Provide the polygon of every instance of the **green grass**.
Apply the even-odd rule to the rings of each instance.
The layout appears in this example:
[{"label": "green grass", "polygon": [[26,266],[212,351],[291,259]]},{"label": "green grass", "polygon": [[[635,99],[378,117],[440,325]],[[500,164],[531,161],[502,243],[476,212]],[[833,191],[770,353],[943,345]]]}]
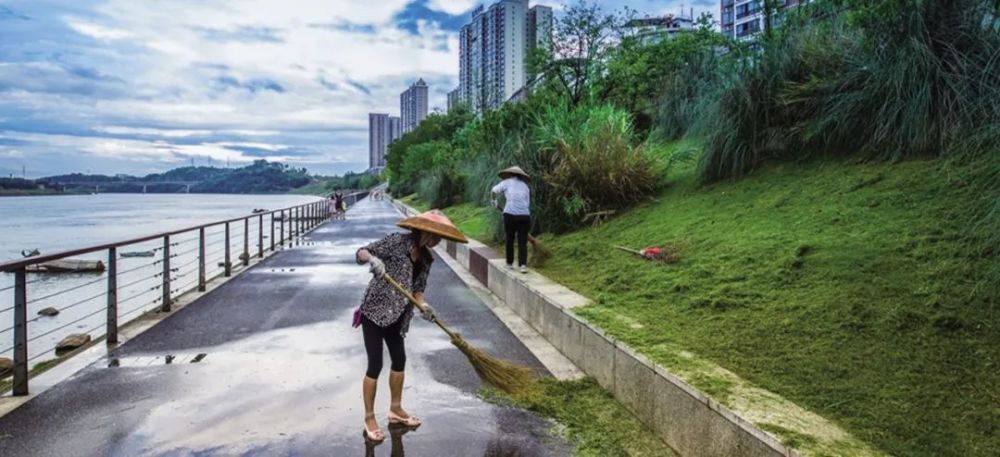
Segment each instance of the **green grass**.
[{"label": "green grass", "polygon": [[444,209],[445,214],[452,220],[461,231],[469,237],[480,241],[487,242],[492,238],[492,228],[493,224],[490,218],[499,218],[500,215],[498,211],[476,206],[470,203],[466,203]]},{"label": "green grass", "polygon": [[525,397],[512,398],[494,389],[483,389],[482,396],[491,402],[524,408],[554,419],[557,424],[557,432],[565,435],[575,447],[576,456],[600,457],[661,456],[666,457],[675,455],[658,437],[616,401],[591,378],[575,381],[558,381],[550,378],[540,380],[539,390]]},{"label": "green grass", "polygon": [[430,209],[429,205],[419,199],[416,194],[413,194],[397,199],[401,202],[419,211],[426,211]]},{"label": "green grass", "polygon": [[[940,161],[912,161],[890,164],[846,164],[841,161],[773,166],[739,181],[697,188],[690,171],[682,172],[659,197],[600,226],[560,236],[541,238],[555,253],[540,272],[591,298],[595,303],[576,312],[658,362],[681,373],[698,373],[691,364],[707,360],[836,422],[857,437],[891,454],[914,456],[1000,456],[1000,321],[996,281],[982,282],[982,275],[997,259],[977,255],[962,235],[965,207],[977,190],[963,184],[955,171]],[[656,264],[611,248],[615,243],[636,248],[666,244],[676,248],[681,260],[673,264]],[[726,404],[735,384],[723,376],[695,375],[687,380]],[[808,447],[811,437],[776,431],[781,438]]]}]

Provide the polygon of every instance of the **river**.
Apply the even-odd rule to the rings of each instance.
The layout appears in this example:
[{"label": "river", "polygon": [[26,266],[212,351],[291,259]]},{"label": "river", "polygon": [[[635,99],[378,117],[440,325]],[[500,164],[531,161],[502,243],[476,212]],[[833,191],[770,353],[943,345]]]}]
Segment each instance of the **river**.
[{"label": "river", "polygon": [[[246,215],[256,208],[279,209],[315,201],[318,197],[287,195],[131,194],[100,194],[89,195],[0,198],[0,260],[20,259],[22,250],[38,249],[44,254],[129,239]],[[31,365],[54,356],[50,350],[57,342],[70,333],[89,333],[96,338],[104,333],[107,275],[103,274],[78,274],[46,275],[28,273],[28,346]],[[156,288],[163,280],[154,276],[162,270],[161,251],[157,249],[155,257],[120,258],[118,262],[119,308],[120,324],[138,316],[144,311],[156,307],[162,290]],[[171,248],[175,295],[194,287],[197,280],[197,234],[171,239],[174,244]],[[0,357],[11,357],[13,342],[13,310],[12,274],[0,274]],[[220,265],[224,255],[224,231],[221,226],[206,231],[207,269],[210,277],[223,271]],[[232,261],[236,264],[243,249],[243,224],[234,224],[231,230]],[[121,248],[120,252],[155,250],[163,245],[161,240]],[[251,223],[249,232],[251,254],[257,254],[257,223]],[[37,316],[38,310],[47,307],[63,309],[59,315],[52,317]],[[107,261],[107,252],[75,257]],[[265,217],[265,246],[269,246],[270,224]]]}]

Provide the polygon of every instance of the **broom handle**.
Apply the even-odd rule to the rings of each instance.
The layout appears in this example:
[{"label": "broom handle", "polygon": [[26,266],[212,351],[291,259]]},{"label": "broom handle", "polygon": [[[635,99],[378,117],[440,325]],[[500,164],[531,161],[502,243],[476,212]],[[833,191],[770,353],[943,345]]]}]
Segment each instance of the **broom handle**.
[{"label": "broom handle", "polygon": [[645,257],[645,255],[640,251],[633,249],[621,246],[619,246],[615,245],[614,248],[628,252],[641,256]]},{"label": "broom handle", "polygon": [[[415,297],[393,278],[387,273],[383,273],[382,277],[386,281],[394,288],[403,295],[416,307],[422,312],[426,312],[426,306],[418,301]],[[447,328],[440,320],[437,316],[434,316],[434,323],[438,325],[441,329],[453,339],[457,338],[457,335]]]}]

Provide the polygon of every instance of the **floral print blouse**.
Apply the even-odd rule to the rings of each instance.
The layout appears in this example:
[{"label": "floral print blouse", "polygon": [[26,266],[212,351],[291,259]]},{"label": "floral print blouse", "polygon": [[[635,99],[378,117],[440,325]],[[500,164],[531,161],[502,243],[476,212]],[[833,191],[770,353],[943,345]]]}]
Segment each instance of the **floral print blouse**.
[{"label": "floral print blouse", "polygon": [[[421,293],[425,291],[433,257],[425,247],[421,255],[421,260],[417,262],[411,261],[410,252],[413,242],[410,233],[393,233],[362,248],[382,260],[386,268],[386,272],[411,293]],[[399,319],[403,318],[400,333],[405,336],[413,313],[413,307],[403,295],[398,292],[382,278],[373,277],[366,290],[361,305],[362,314],[376,324],[382,327],[390,326]]]}]

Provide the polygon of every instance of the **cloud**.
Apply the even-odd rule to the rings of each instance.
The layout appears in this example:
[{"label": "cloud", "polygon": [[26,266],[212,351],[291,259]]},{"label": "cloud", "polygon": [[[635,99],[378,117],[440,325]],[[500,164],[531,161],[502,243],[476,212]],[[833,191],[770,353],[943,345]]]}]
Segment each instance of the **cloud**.
[{"label": "cloud", "polygon": [[372,93],[371,89],[365,85],[359,82],[351,80],[347,80],[346,83],[350,86],[358,90],[360,92],[369,95]]},{"label": "cloud", "polygon": [[67,24],[77,32],[86,36],[105,41],[120,40],[131,37],[133,34],[125,30],[107,27],[97,24],[72,20]]},{"label": "cloud", "polygon": [[25,15],[18,13],[9,7],[0,5],[0,21],[7,20],[22,20],[24,21],[31,20],[31,18]]},{"label": "cloud", "polygon": [[223,76],[214,79],[213,84],[219,90],[225,90],[231,88],[242,89],[252,93],[267,91],[272,91],[277,93],[281,93],[285,92],[285,88],[280,84],[273,80],[265,78],[253,79],[243,81],[231,76]]},{"label": "cloud", "polygon": [[[376,2],[291,0],[256,0],[252,2],[207,2],[191,0],[164,3],[156,8],[133,0],[88,0],[69,2],[15,0],[0,7],[0,174],[19,173],[22,164],[35,176],[80,171],[145,174],[196,161],[246,161],[264,157],[327,174],[367,169],[367,112],[399,113],[399,94],[421,76],[430,86],[430,107],[445,107],[446,93],[457,85],[458,55],[456,30],[466,23],[474,0],[381,0]],[[625,4],[659,13],[681,3],[674,1],[614,0],[600,3],[611,9]],[[531,3],[560,4],[564,0],[538,0]]]},{"label": "cloud", "polygon": [[308,24],[308,27],[313,28],[348,32],[353,33],[372,34],[376,34],[376,26],[373,24],[365,24],[352,22],[347,20],[342,19],[335,22],[327,23],[312,23]]},{"label": "cloud", "polygon": [[230,30],[224,30],[206,27],[191,27],[191,29],[206,39],[211,41],[228,42],[239,42],[250,43],[254,42],[269,43],[282,43],[284,40],[279,29],[271,27],[240,26]]},{"label": "cloud", "polygon": [[470,15],[464,12],[459,14],[452,14],[448,12],[435,9],[429,6],[429,0],[413,0],[404,7],[393,19],[395,25],[401,29],[405,30],[415,35],[421,33],[421,23],[433,23],[443,30],[452,31],[457,31],[470,20]]}]

